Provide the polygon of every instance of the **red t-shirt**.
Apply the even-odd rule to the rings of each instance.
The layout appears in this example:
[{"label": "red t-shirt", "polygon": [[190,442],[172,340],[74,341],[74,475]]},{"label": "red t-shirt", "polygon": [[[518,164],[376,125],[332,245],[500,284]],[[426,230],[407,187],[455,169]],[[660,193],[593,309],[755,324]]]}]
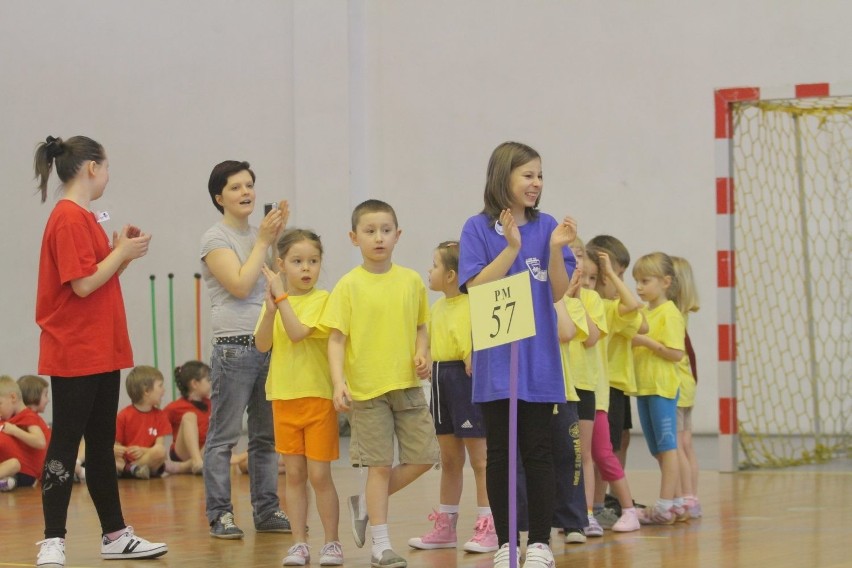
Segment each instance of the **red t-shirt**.
[{"label": "red t-shirt", "polygon": [[[147,412],[142,412],[131,404],[120,411],[117,416],[116,423],[116,442],[124,446],[152,447],[155,443],[157,438],[171,434],[172,430],[165,412],[157,408],[153,408]],[[129,456],[125,456],[126,461],[133,461]]]},{"label": "red t-shirt", "polygon": [[[177,436],[183,415],[188,412],[192,412],[197,416],[197,420],[199,435],[199,447],[203,447],[206,442],[206,436],[208,431],[211,406],[211,402],[209,398],[204,398],[200,401],[206,405],[207,411],[202,410],[197,407],[190,401],[182,397],[166,405],[164,411],[167,416],[171,426],[172,432]],[[174,443],[172,443],[172,448],[174,448]]]},{"label": "red t-shirt", "polygon": [[74,377],[113,371],[134,366],[121,289],[118,276],[114,275],[103,285],[85,298],[78,297],[71,288],[70,281],[95,274],[97,266],[112,250],[107,234],[97,222],[93,213],[69,200],[58,201],[49,218],[44,231],[40,257],[36,309],[36,321],[41,329],[38,373],[44,375]]},{"label": "red t-shirt", "polygon": [[44,449],[37,449],[16,438],[9,435],[4,431],[0,431],[0,462],[16,457],[21,463],[20,473],[40,479],[50,438],[50,429],[42,418],[30,408],[26,408],[6,420],[0,419],[0,425],[9,422],[24,430],[28,430],[32,426],[37,426],[44,432],[46,443]]}]

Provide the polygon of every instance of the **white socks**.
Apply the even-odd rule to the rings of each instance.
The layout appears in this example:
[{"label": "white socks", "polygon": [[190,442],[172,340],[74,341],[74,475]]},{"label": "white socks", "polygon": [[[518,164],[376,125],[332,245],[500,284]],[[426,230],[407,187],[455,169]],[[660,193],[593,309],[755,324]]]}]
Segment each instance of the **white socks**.
[{"label": "white socks", "polygon": [[370,528],[372,540],[372,556],[380,559],[383,552],[391,548],[389,537],[388,527],[387,523],[382,525],[371,525]]}]

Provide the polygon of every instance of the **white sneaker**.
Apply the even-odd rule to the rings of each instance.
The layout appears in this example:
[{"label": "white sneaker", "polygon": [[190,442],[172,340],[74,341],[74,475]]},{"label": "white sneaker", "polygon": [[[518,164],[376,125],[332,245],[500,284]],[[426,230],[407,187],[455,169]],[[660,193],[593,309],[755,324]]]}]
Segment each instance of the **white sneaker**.
[{"label": "white sneaker", "polygon": [[168,550],[165,543],[152,543],[140,537],[135,536],[131,526],[127,526],[124,531],[119,537],[111,541],[104,535],[102,539],[101,552],[101,557],[106,560],[129,559],[155,558],[166,554]]},{"label": "white sneaker", "polygon": [[310,553],[308,543],[297,543],[289,548],[287,556],[283,559],[282,564],[284,566],[304,566],[310,562]]},{"label": "white sneaker", "polygon": [[64,539],[56,537],[40,541],[35,544],[41,547],[37,557],[36,568],[64,568],[65,562],[65,544]]},{"label": "white sneaker", "polygon": [[11,477],[0,478],[0,492],[5,492],[12,491],[16,486],[16,478],[13,476],[9,476]]},{"label": "white sneaker", "polygon": [[327,543],[321,548],[320,557],[320,566],[336,566],[343,565],[344,562],[343,557],[342,546],[339,541],[332,541]]},{"label": "white sneaker", "polygon": [[528,546],[524,563],[522,568],[555,568],[555,559],[548,545],[541,543],[535,543]]},{"label": "white sneaker", "polygon": [[[510,543],[505,543],[498,549],[493,558],[493,568],[510,568],[511,565],[510,560]],[[516,549],[516,559],[515,566],[520,567],[520,549],[519,545]]]}]

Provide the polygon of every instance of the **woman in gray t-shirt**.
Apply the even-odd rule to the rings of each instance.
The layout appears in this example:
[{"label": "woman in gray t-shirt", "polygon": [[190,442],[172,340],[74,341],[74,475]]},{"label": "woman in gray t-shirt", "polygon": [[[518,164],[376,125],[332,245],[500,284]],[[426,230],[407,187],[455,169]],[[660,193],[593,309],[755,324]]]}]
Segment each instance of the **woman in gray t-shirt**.
[{"label": "woman in gray t-shirt", "polygon": [[240,539],[245,534],[234,522],[231,498],[230,461],[233,448],[239,440],[244,412],[248,411],[248,441],[250,489],[254,525],[258,532],[290,532],[289,520],[281,509],[277,492],[278,459],[275,450],[271,407],[265,396],[265,386],[268,370],[268,354],[259,352],[254,345],[253,332],[263,300],[265,282],[261,275],[261,268],[269,259],[269,250],[286,224],[289,213],[286,200],[266,214],[258,229],[248,224],[255,205],[254,174],[247,162],[226,161],[215,166],[210,176],[208,187],[213,204],[223,215],[222,220],[207,231],[201,241],[202,274],[211,299],[213,334],[213,352],[211,360],[212,408],[204,458],[204,479],[206,495],[206,510],[211,536],[224,539]]}]

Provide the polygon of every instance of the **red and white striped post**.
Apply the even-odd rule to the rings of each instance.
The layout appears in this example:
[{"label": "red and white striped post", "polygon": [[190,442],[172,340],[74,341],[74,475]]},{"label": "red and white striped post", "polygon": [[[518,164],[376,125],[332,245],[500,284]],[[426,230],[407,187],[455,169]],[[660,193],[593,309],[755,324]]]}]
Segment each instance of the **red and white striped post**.
[{"label": "red and white striped post", "polygon": [[715,177],[717,228],[717,286],[718,352],[719,440],[719,470],[723,472],[733,472],[738,470],[738,444],[736,349],[735,269],[734,215],[733,140],[734,127],[731,109],[732,104],[745,101],[831,96],[829,83],[795,85],[781,88],[762,89],[751,87],[720,89],[715,91]]}]

